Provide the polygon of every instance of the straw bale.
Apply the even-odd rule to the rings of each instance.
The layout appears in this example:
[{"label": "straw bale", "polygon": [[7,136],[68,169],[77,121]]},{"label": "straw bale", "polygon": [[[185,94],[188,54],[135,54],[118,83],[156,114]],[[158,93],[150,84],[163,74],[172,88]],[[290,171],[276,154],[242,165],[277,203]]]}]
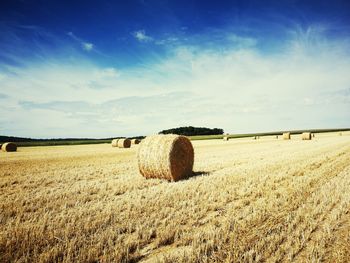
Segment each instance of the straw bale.
[{"label": "straw bale", "polygon": [[168,135],[155,135],[145,138],[140,145],[138,152],[138,164],[140,173],[147,178],[154,178],[165,179],[171,181],[176,181],[188,177],[192,174],[194,159],[194,150],[191,141],[187,138],[188,137],[170,134]]}]

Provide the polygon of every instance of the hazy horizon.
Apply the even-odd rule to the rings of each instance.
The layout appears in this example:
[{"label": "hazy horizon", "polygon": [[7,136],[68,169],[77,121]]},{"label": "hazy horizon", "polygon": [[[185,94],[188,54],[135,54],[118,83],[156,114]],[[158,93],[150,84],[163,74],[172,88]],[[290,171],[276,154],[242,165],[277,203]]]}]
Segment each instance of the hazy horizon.
[{"label": "hazy horizon", "polygon": [[165,129],[183,126],[222,128],[229,133],[246,133],[289,130],[350,127],[350,3],[346,1],[270,1],[266,4],[259,1],[223,1],[219,4],[205,1],[158,1],[137,0],[125,2],[93,1],[3,1],[0,13],[0,135],[39,138],[105,138],[119,136],[132,136],[152,134]]}]

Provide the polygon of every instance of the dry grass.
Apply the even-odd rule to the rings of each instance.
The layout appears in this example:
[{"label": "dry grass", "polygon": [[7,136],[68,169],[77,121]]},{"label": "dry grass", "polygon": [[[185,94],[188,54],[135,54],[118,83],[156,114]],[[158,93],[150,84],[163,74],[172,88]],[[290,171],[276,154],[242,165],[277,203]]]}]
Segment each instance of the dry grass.
[{"label": "dry grass", "polygon": [[21,148],[15,154],[1,154],[0,159],[0,198],[1,202],[0,233],[0,262],[133,262],[137,261],[154,262],[291,262],[349,262],[350,218],[350,134],[344,132],[342,136],[334,135],[319,135],[308,143],[297,140],[286,141],[263,137],[258,141],[252,141],[251,138],[232,140],[224,144],[218,140],[193,142],[196,154],[194,168],[198,176],[175,183],[155,179],[147,180],[138,173],[136,153],[138,147],[126,149],[116,149],[107,144],[103,145]]}]

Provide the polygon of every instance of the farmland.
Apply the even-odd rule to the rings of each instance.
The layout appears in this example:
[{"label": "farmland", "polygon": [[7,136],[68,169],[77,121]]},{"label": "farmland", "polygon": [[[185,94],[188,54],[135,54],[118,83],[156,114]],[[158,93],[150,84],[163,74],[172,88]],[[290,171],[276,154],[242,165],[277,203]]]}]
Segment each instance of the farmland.
[{"label": "farmland", "polygon": [[195,155],[194,175],[188,179],[174,183],[153,179],[147,180],[139,174],[136,157],[137,146],[127,149],[112,148],[109,144],[33,147],[19,148],[17,153],[0,153],[0,262],[16,261],[25,262],[220,262],[292,261],[301,262],[349,262],[350,254],[350,131],[339,136],[339,132],[318,134],[310,141],[302,141],[299,135],[292,135],[292,140],[285,141],[274,136],[266,136],[256,140],[249,138],[232,139],[226,142],[219,140],[193,140]]},{"label": "farmland", "polygon": [[[85,138],[47,139],[35,139],[18,137],[0,136],[0,143],[11,142],[15,142],[18,146],[22,147],[43,146],[51,146],[72,145],[95,144],[99,144],[108,143],[115,138],[92,139]],[[273,132],[247,133],[241,134],[231,134],[227,136],[230,138],[243,138],[259,136],[266,136],[281,135],[284,131],[275,131]],[[202,135],[188,136],[193,140],[201,140],[222,139],[225,135],[219,134],[217,135]],[[326,133],[333,132],[350,131],[350,128],[345,128],[341,129],[312,129],[306,131],[313,133]],[[293,134],[299,134],[305,131],[305,130],[295,130],[290,132]],[[136,136],[129,139],[136,138],[141,139],[145,136]],[[117,138],[122,138],[121,136]]]}]

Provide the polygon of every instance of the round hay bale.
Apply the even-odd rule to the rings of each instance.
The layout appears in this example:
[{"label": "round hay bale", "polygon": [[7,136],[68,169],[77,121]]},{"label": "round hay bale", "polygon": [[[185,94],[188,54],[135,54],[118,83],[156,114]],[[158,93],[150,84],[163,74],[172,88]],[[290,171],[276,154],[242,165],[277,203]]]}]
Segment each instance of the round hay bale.
[{"label": "round hay bale", "polygon": [[117,143],[119,149],[120,148],[130,148],[131,144],[131,140],[126,138],[124,139],[119,139]]},{"label": "round hay bale", "polygon": [[342,133],[340,131],[339,136],[342,136]]},{"label": "round hay bale", "polygon": [[8,143],[4,143],[1,147],[1,150],[5,152],[13,152],[17,151],[17,146],[16,144],[11,142],[6,142]]},{"label": "round hay bale", "polygon": [[228,136],[224,136],[223,139],[225,141],[229,141],[229,137]]},{"label": "round hay bale", "polygon": [[118,140],[120,139],[113,139],[111,143],[112,147],[117,147],[118,145]]},{"label": "round hay bale", "polygon": [[170,134],[168,135],[155,135],[145,138],[140,145],[138,152],[138,164],[140,173],[147,178],[154,178],[165,179],[171,181],[176,181],[188,177],[192,174],[194,159],[194,150],[191,141],[187,138],[188,137]]},{"label": "round hay bale", "polygon": [[131,144],[138,144],[142,141],[139,139],[132,139],[131,142]]},{"label": "round hay bale", "polygon": [[290,132],[285,132],[285,134],[284,132],[282,136],[284,140],[290,140],[291,139],[291,135]]},{"label": "round hay bale", "polygon": [[278,137],[280,136],[276,135],[276,139],[280,138]]},{"label": "round hay bale", "polygon": [[302,134],[302,140],[311,140],[312,139],[311,134],[310,132],[305,132],[303,133]]}]

